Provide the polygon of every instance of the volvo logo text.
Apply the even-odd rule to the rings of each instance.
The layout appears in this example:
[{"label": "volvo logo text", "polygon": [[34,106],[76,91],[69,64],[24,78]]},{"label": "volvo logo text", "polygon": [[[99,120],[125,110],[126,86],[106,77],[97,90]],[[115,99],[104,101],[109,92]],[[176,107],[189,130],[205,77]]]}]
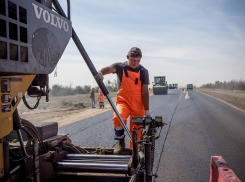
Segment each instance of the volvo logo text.
[{"label": "volvo logo text", "polygon": [[63,28],[67,33],[69,29],[69,26],[67,22],[55,15],[51,13],[50,13],[46,10],[45,10],[37,5],[33,3],[32,4],[33,6],[35,11],[36,17],[36,18],[40,19],[42,16],[43,20],[47,23],[51,23],[50,24],[56,27]]}]

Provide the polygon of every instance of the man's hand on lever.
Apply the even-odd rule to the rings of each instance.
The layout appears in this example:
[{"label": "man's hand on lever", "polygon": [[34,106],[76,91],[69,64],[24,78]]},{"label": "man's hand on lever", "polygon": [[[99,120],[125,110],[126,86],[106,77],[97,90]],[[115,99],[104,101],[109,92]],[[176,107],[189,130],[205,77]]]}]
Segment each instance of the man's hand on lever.
[{"label": "man's hand on lever", "polygon": [[149,111],[150,110],[145,110],[145,117],[150,118],[151,118]]},{"label": "man's hand on lever", "polygon": [[104,78],[103,74],[100,72],[98,72],[98,74],[94,76],[95,80],[98,82],[102,82]]}]

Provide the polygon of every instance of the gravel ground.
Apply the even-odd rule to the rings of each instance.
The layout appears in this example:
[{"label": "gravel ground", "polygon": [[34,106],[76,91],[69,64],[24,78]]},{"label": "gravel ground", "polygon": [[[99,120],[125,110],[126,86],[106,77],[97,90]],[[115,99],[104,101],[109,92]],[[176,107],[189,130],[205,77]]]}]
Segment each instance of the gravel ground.
[{"label": "gravel ground", "polygon": [[[168,124],[166,125],[165,125],[160,134],[160,136],[158,140],[156,140],[155,152],[155,156],[153,172],[155,173],[159,173],[158,168],[163,151],[164,146],[166,139],[167,134],[171,125],[172,118],[175,111],[177,107],[181,92],[180,90],[169,90],[169,94],[164,96],[160,95],[155,95],[150,98],[150,109],[151,115],[154,119],[156,115],[157,116],[162,116],[163,118],[164,123]],[[157,136],[159,135],[160,129],[156,135]]]},{"label": "gravel ground", "polygon": [[[81,120],[74,123],[63,126],[59,128],[59,133],[69,133],[69,137],[71,138],[73,144],[85,147],[114,147],[118,141],[113,140],[114,135],[114,131],[111,119],[113,112],[112,110],[105,112],[86,119]],[[158,131],[156,135],[157,137],[160,134],[160,138],[156,141],[154,167],[154,173],[157,172],[164,145],[174,112],[177,107],[181,92],[180,90],[169,90],[169,95],[154,95],[150,97],[150,113],[153,118],[156,116],[162,116],[163,120],[167,125],[164,126],[160,133],[160,129]]]},{"label": "gravel ground", "polygon": [[[244,167],[239,166],[241,162],[239,162],[243,155],[240,151],[244,151],[244,145],[239,146],[239,141],[244,139],[240,138],[243,134],[238,135],[238,143],[233,139],[229,140],[236,135],[231,132],[239,133],[243,126],[243,113],[217,100],[202,94],[190,93],[190,99],[186,100],[180,90],[169,90],[169,95],[154,95],[150,97],[150,113],[153,118],[156,116],[162,116],[165,125],[161,131],[160,128],[155,136],[161,135],[157,141],[156,139],[154,166],[153,167],[153,174],[157,173],[159,177],[155,179],[155,182],[166,181],[207,181],[209,177],[210,155],[222,155],[241,178],[244,172],[238,171]],[[74,144],[85,147],[114,147],[117,142],[113,139],[114,133],[111,118],[114,111],[110,110],[105,112],[76,122],[59,128],[59,133],[68,133]],[[236,155],[241,155],[237,159]]]},{"label": "gravel ground", "polygon": [[245,149],[245,140],[244,136],[245,126],[244,117],[245,119],[245,113],[221,101],[209,96],[193,91],[188,91],[189,99],[185,99],[185,95],[184,93],[179,101],[178,106],[174,114],[164,147],[158,172],[159,176],[156,181],[163,182],[187,181],[190,182],[205,182],[209,180],[210,174],[210,160],[211,156],[222,156],[223,158],[241,181],[245,181],[245,157],[244,153]]}]

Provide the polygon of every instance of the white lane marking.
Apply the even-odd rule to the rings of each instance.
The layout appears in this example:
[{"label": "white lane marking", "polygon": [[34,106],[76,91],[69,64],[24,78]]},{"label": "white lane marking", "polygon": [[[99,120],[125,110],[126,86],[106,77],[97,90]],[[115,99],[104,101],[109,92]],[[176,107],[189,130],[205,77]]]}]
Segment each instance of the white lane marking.
[{"label": "white lane marking", "polygon": [[185,99],[190,99],[189,95],[188,94],[188,90],[185,97]]},{"label": "white lane marking", "polygon": [[182,96],[182,90],[179,98],[178,101],[179,102]]}]

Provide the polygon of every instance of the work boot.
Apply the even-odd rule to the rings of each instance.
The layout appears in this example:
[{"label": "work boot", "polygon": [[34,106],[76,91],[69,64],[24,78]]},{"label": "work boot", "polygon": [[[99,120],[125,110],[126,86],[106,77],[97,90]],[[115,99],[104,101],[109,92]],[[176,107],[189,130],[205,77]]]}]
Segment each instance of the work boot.
[{"label": "work boot", "polygon": [[125,141],[123,140],[119,140],[117,144],[114,148],[113,154],[114,153],[116,155],[132,155],[132,149],[128,148],[125,148]]}]

